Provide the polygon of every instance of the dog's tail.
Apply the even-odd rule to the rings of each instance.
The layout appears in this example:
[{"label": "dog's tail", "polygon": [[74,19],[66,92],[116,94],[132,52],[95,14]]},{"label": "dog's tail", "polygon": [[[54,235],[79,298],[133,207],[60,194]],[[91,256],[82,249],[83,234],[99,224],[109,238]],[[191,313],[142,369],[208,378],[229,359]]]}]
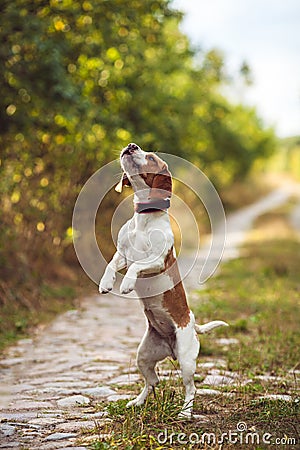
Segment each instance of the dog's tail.
[{"label": "dog's tail", "polygon": [[199,325],[195,324],[195,331],[199,334],[203,334],[211,332],[214,329],[221,326],[229,326],[226,322],[217,320],[218,321],[212,321],[208,323],[201,325]]}]

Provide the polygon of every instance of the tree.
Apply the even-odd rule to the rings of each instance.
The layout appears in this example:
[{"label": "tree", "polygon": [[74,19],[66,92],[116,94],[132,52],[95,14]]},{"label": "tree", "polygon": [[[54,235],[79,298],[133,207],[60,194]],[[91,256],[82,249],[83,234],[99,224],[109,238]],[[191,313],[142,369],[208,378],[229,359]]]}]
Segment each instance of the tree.
[{"label": "tree", "polygon": [[1,86],[0,110],[1,148],[0,182],[1,200],[0,217],[4,224],[0,237],[2,260],[13,274],[15,265],[10,255],[11,245],[15,245],[15,254],[19,256],[20,268],[27,265],[29,277],[32,271],[30,261],[43,259],[50,254],[59,258],[70,241],[71,215],[76,196],[83,184],[100,165],[116,157],[119,150],[130,141],[135,140],[148,150],[158,150],[177,154],[187,158],[204,168],[216,183],[224,182],[224,173],[228,182],[245,175],[258,156],[268,155],[273,144],[271,131],[265,131],[254,110],[231,104],[219,94],[219,88],[224,79],[222,55],[214,49],[201,55],[200,63],[196,63],[195,55],[186,36],[180,32],[179,25],[182,15],[171,8],[171,2],[167,0],[113,0],[10,0],[1,4],[0,48]]}]

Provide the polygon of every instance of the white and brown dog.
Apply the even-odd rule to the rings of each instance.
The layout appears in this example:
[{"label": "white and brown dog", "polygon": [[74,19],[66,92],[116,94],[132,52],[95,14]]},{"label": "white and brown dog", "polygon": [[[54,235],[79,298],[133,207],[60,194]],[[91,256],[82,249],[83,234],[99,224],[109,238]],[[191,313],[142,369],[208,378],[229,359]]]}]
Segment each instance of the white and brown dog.
[{"label": "white and brown dog", "polygon": [[133,142],[122,150],[120,158],[124,176],[116,188],[119,193],[124,185],[131,185],[134,191],[134,216],[121,229],[118,236],[117,251],[108,265],[101,280],[99,288],[100,293],[106,293],[112,290],[117,271],[128,268],[120,287],[120,293],[127,294],[134,289],[142,303],[148,324],[146,332],[138,349],[137,364],[145,379],[145,386],[142,392],[127,405],[142,405],[151,389],[159,382],[155,369],[156,363],[169,356],[178,360],[185,388],[185,401],[180,415],[187,418],[191,417],[195,392],[194,377],[196,366],[196,360],[200,346],[196,333],[206,333],[217,327],[228,324],[222,321],[214,321],[201,326],[195,324],[194,316],[188,306],[184,289],[180,277],[174,249],[174,238],[167,210],[170,205],[170,199],[172,191],[172,179],[166,163],[153,153],[145,152]]}]

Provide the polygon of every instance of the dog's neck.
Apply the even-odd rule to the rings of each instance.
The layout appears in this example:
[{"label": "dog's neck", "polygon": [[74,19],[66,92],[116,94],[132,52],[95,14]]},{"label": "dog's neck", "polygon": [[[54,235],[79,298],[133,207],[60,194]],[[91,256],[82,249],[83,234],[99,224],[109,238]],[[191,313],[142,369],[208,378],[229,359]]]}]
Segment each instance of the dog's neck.
[{"label": "dog's neck", "polygon": [[168,195],[166,198],[157,196],[151,197],[151,188],[144,188],[139,190],[134,191],[134,208],[135,212],[142,214],[147,214],[154,213],[158,211],[163,211],[167,210],[170,206],[170,199]]},{"label": "dog's neck", "polygon": [[141,232],[145,232],[150,226],[151,230],[156,223],[157,223],[160,228],[162,224],[162,222],[166,224],[163,226],[168,226],[169,222],[169,215],[167,211],[165,211],[161,210],[153,213],[142,214],[135,212],[133,217],[131,218],[134,222],[134,227],[136,232],[141,231]]},{"label": "dog's neck", "polygon": [[168,212],[167,210],[169,202],[166,202],[162,199],[157,199],[149,200],[150,193],[151,189],[146,189],[138,190],[134,192],[134,218],[136,225],[137,229],[143,229],[146,223],[161,219],[165,216],[168,220]]},{"label": "dog's neck", "polygon": [[142,189],[134,190],[134,200],[133,198],[134,204],[135,204],[148,202],[149,200],[151,189],[149,188],[145,188],[143,187]]},{"label": "dog's neck", "polygon": [[139,214],[150,214],[155,213],[161,211],[166,211],[170,206],[170,202],[169,198],[163,199],[165,198],[154,198],[150,199],[146,202],[138,202],[134,203],[134,211]]}]

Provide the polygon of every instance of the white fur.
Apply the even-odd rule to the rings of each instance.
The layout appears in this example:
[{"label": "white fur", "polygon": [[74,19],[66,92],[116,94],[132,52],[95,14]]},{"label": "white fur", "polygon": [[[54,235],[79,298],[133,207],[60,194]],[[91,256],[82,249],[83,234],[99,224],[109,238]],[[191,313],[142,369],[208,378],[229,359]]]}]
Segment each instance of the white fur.
[{"label": "white fur", "polygon": [[222,326],[228,326],[228,324],[226,322],[222,321],[211,321],[211,322],[201,325],[199,325],[195,324],[195,329],[198,334],[205,334],[210,332],[216,328]]}]

